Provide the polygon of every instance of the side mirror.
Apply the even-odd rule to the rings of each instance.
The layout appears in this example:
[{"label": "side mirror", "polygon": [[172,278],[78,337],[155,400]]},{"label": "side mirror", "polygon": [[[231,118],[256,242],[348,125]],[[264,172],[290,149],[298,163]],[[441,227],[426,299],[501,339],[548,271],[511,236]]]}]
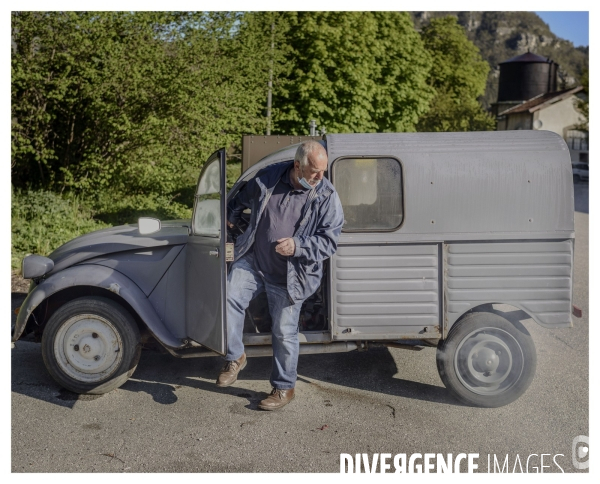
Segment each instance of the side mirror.
[{"label": "side mirror", "polygon": [[51,271],[54,267],[54,262],[49,258],[37,255],[27,255],[22,261],[21,273],[24,279],[31,279],[41,277]]},{"label": "side mirror", "polygon": [[138,219],[138,230],[141,235],[146,235],[151,234],[157,232],[161,229],[161,223],[159,219],[152,218],[148,217],[143,217]]}]

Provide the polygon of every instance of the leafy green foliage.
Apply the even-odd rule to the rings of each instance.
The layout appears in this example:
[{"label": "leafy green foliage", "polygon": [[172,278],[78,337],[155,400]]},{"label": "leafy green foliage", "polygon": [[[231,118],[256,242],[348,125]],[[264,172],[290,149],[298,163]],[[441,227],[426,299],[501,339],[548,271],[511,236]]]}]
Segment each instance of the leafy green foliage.
[{"label": "leafy green foliage", "polygon": [[11,259],[13,268],[19,267],[21,259],[28,253],[47,255],[62,244],[80,235],[106,227],[107,225],[93,219],[91,209],[78,197],[66,199],[57,194],[47,191],[24,191],[14,190],[12,194],[11,217],[11,225],[12,237],[11,242],[12,250]]},{"label": "leafy green foliage", "polygon": [[583,96],[576,101],[576,105],[578,109],[584,117],[584,121],[576,128],[589,134],[589,69],[586,68],[583,72],[581,79],[581,84],[583,88]]},{"label": "leafy green foliage", "polygon": [[13,183],[21,188],[28,186],[99,194],[108,187],[132,194],[155,193],[164,195],[194,183],[202,163],[216,149],[240,144],[242,133],[263,133],[266,123],[262,112],[266,97],[266,83],[269,61],[265,53],[270,41],[270,33],[245,27],[249,21],[242,14],[228,13],[94,12],[17,12],[12,15],[13,50],[12,63],[12,138]]},{"label": "leafy green foliage", "polygon": [[137,222],[137,218],[146,216],[158,218],[162,220],[183,219],[191,219],[193,190],[187,193],[189,200],[183,200],[183,193],[168,196],[157,194],[124,195],[113,190],[108,191],[96,197],[85,198],[71,195],[63,196],[49,191],[17,190],[13,190],[11,211],[12,247],[12,268],[18,268],[22,258],[29,253],[47,255],[64,243],[80,235],[111,226]]},{"label": "leafy green foliage", "polygon": [[285,35],[285,40],[290,49],[287,55],[289,63],[293,65],[289,78],[290,83],[277,89],[273,100],[276,116],[276,132],[286,134],[306,134],[308,123],[313,118],[330,133],[349,132],[370,132],[413,131],[418,118],[427,110],[433,91],[425,82],[431,65],[431,60],[412,24],[409,14],[396,12],[286,12],[281,14],[289,27]]},{"label": "leafy green foliage", "polygon": [[477,98],[484,93],[489,66],[481,57],[478,49],[467,37],[464,30],[457,22],[456,18],[450,16],[433,19],[422,31],[423,43],[433,59],[433,63],[428,80],[429,85],[436,90],[429,111],[421,117],[417,126],[419,131],[479,131],[492,130],[496,127],[494,119],[484,111]]},{"label": "leafy green foliage", "polygon": [[186,200],[182,198],[183,193],[176,193],[172,195],[164,195],[153,193],[147,194],[121,195],[114,191],[109,191],[93,200],[94,218],[111,226],[137,222],[139,217],[153,217],[162,220],[191,219],[192,209],[192,200]]},{"label": "leafy green foliage", "polygon": [[[47,255],[64,243],[80,235],[111,226],[137,222],[139,217],[154,217],[162,220],[191,219],[195,184],[167,195],[153,193],[128,195],[112,189],[84,198],[78,195],[68,195],[64,196],[48,191],[14,190],[12,194],[11,224],[12,234],[12,250],[11,259],[13,268],[18,268],[23,257],[29,253]],[[241,162],[227,164],[227,186],[229,190],[241,174]]]},{"label": "leafy green foliage", "polygon": [[226,167],[227,173],[227,189],[230,190],[241,174],[241,163],[230,163],[228,162]]}]

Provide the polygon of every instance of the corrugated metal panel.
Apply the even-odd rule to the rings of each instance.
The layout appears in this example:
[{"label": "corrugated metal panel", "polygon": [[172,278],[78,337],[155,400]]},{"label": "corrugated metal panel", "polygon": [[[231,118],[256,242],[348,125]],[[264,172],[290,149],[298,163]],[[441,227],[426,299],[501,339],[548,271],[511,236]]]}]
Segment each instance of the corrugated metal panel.
[{"label": "corrugated metal panel", "polygon": [[428,244],[426,245],[382,245],[340,246],[332,259],[333,333],[334,339],[396,339],[405,335],[422,333],[424,327],[428,327],[430,337],[435,337],[435,327],[439,325],[439,305],[438,244]]},{"label": "corrugated metal panel", "polygon": [[447,320],[450,326],[465,312],[471,308],[486,303],[504,303],[513,305],[526,311],[542,325],[552,327],[571,326],[572,265],[573,247],[572,240],[551,242],[481,243],[447,244],[445,267],[446,273],[445,289]]}]

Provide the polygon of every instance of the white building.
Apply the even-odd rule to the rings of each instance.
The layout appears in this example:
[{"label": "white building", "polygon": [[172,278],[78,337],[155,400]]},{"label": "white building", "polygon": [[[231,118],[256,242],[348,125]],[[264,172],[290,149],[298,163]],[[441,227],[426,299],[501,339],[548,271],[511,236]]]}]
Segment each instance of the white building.
[{"label": "white building", "polygon": [[576,127],[584,122],[584,118],[577,108],[577,103],[584,94],[582,86],[574,88],[541,94],[533,98],[499,112],[497,116],[498,125],[497,130],[507,130],[530,129],[553,131],[563,137],[569,146],[572,163],[588,163],[589,151],[587,132],[579,131]]}]

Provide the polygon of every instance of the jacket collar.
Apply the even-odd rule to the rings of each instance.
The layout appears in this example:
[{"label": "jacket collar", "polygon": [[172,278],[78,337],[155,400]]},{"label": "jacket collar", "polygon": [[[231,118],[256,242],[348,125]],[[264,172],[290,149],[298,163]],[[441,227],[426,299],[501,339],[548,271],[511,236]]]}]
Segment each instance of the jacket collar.
[{"label": "jacket collar", "polygon": [[[271,165],[262,170],[257,175],[258,180],[260,181],[259,185],[262,185],[267,190],[271,190],[276,186],[280,179],[286,171],[291,168],[294,162],[290,161],[288,162],[282,162]],[[317,189],[316,193],[316,197],[323,195],[328,196],[334,191],[334,187],[327,178],[323,178],[321,183]]]}]

